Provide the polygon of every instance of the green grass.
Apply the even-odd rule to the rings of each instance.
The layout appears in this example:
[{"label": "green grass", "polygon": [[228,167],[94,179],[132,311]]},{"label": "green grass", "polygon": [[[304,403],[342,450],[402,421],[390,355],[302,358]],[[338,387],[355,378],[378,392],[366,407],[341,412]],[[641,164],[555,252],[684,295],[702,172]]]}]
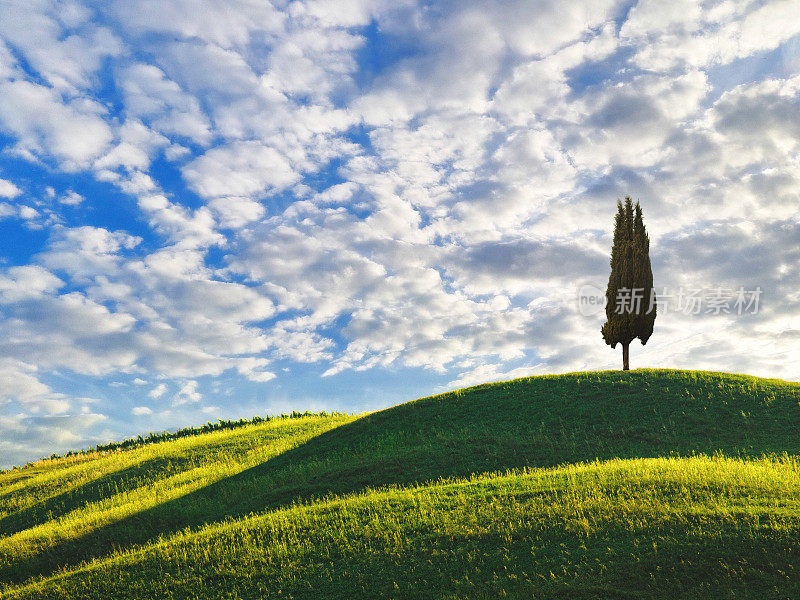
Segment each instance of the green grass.
[{"label": "green grass", "polygon": [[316,416],[273,421],[111,453],[73,456],[0,473],[0,597],[17,598],[495,598],[499,597],[550,598],[788,598],[800,596],[800,574],[796,570],[800,540],[800,384],[735,375],[689,371],[645,370],[539,377],[481,386],[423,399],[364,416]]}]

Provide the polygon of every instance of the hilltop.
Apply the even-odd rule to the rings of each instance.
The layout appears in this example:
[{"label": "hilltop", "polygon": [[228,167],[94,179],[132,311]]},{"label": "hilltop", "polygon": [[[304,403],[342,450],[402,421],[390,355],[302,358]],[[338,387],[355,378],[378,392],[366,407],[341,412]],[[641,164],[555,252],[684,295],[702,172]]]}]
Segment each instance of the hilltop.
[{"label": "hilltop", "polygon": [[793,565],[800,547],[800,384],[730,374],[671,370],[639,370],[630,372],[592,372],[527,378],[475,387],[421,399],[364,416],[312,415],[266,421],[104,453],[77,454],[0,474],[0,596],[4,598],[318,597],[453,598],[501,597],[625,598],[629,597],[780,598],[800,593]]}]

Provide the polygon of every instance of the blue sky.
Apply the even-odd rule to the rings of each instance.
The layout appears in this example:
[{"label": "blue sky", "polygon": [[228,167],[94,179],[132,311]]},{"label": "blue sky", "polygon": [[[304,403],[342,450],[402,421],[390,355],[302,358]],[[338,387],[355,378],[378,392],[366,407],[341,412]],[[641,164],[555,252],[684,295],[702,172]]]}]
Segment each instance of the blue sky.
[{"label": "blue sky", "polygon": [[620,357],[600,337],[603,314],[583,314],[576,298],[582,285],[605,287],[615,200],[628,194],[641,201],[649,231],[656,287],[678,290],[761,289],[759,311],[751,314],[663,311],[649,344],[632,348],[632,366],[717,369],[796,379],[800,362],[800,215],[800,24],[797,1],[545,1],[223,0],[7,0],[0,5],[0,467],[153,430],[297,409],[365,411],[468,384],[530,374],[619,367]]}]

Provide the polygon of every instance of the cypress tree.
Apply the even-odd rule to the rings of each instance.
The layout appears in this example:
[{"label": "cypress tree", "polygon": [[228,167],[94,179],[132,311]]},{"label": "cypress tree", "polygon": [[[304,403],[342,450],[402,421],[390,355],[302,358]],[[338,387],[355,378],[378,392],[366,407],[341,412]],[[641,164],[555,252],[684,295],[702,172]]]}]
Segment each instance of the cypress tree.
[{"label": "cypress tree", "polygon": [[611,259],[611,271],[606,293],[606,311],[607,321],[600,330],[606,343],[615,348],[618,343],[622,345],[623,355],[623,370],[629,370],[629,345],[637,337],[644,346],[652,334],[656,312],[652,270],[649,255],[649,237],[644,226],[641,207],[638,202],[634,206],[630,197],[625,197],[625,204],[618,200]]}]

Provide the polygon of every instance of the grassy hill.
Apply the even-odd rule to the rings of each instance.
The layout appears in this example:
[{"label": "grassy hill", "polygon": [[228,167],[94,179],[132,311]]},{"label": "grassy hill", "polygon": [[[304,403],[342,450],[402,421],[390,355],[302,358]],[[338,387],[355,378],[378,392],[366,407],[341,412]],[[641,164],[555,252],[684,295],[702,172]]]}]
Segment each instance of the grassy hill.
[{"label": "grassy hill", "polygon": [[419,400],[364,416],[313,416],[277,420],[119,451],[44,461],[0,475],[0,598],[654,598],[799,598],[800,592],[800,471],[800,384],[735,375],[690,371],[642,370],[538,377],[480,386]]}]

